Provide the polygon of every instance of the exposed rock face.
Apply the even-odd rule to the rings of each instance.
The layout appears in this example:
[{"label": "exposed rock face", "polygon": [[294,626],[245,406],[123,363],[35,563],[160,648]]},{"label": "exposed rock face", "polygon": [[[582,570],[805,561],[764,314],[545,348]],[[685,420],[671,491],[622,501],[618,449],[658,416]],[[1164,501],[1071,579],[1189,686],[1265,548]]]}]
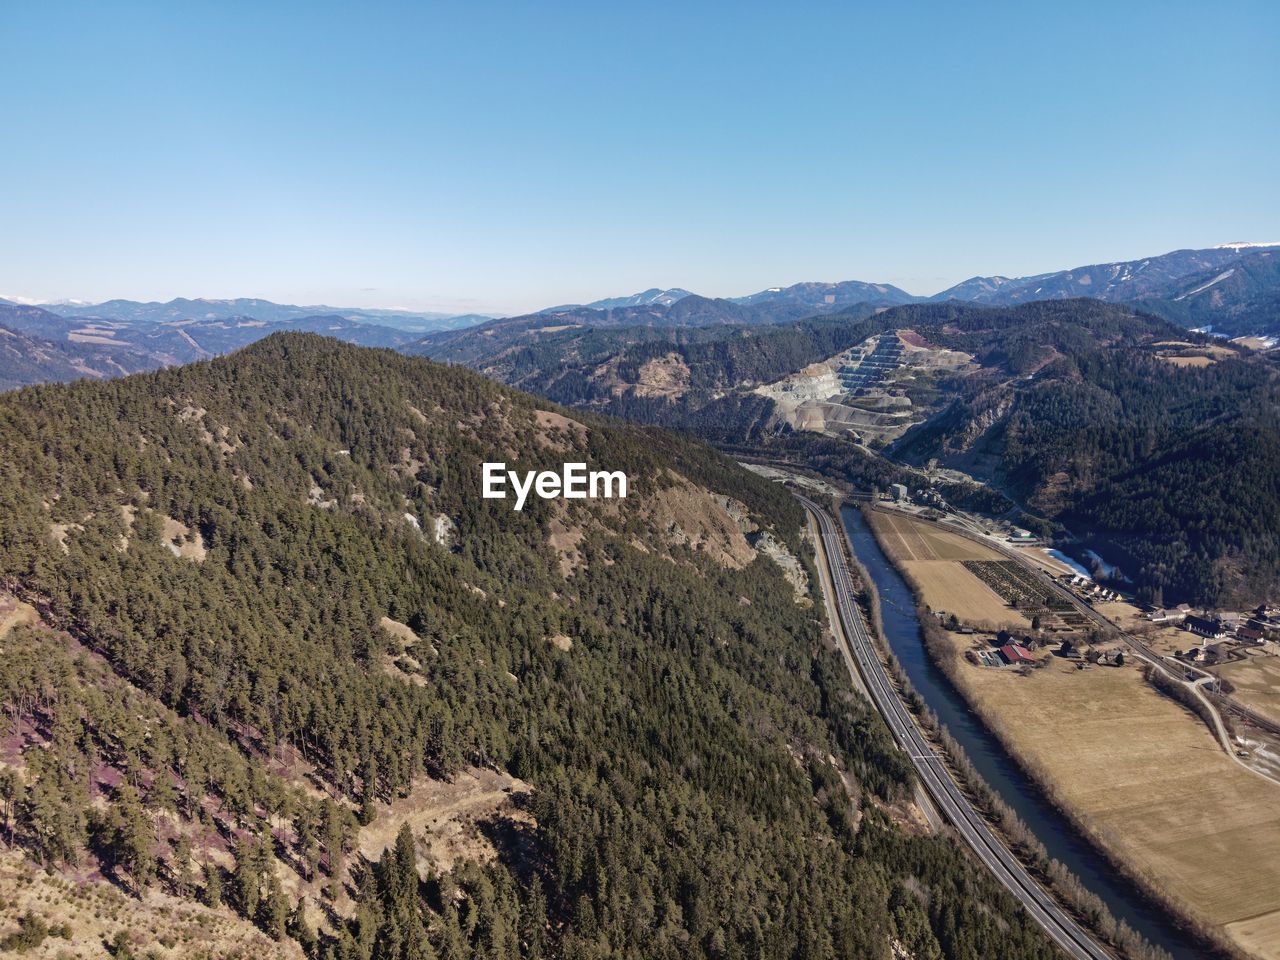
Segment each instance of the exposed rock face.
[{"label": "exposed rock face", "polygon": [[784,543],[777,539],[771,531],[764,531],[754,538],[753,545],[763,555],[767,557],[780,567],[794,591],[798,602],[809,600],[809,581],[807,573],[799,559],[790,551]]},{"label": "exposed rock face", "polygon": [[457,536],[457,526],[454,520],[447,515],[441,514],[434,519],[432,531],[435,543],[450,549],[455,543]]},{"label": "exposed rock face", "polygon": [[755,392],[774,401],[778,419],[793,429],[885,443],[892,442],[929,414],[929,404],[919,408],[908,394],[914,381],[925,382],[940,373],[965,372],[974,360],[969,354],[936,346],[912,330],[899,330],[892,334],[878,334],[841,353],[808,366],[785,378],[756,388]]},{"label": "exposed rock face", "polygon": [[648,506],[651,516],[671,544],[690,546],[693,550],[704,553],[717,562],[736,569],[746,566],[756,557],[740,526],[727,507],[727,500],[708,491],[673,473],[667,473],[674,483],[653,495]]},{"label": "exposed rock face", "polygon": [[802,563],[771,530],[763,530],[752,520],[743,504],[729,497],[718,497],[726,511],[738,526],[754,550],[779,565],[795,593],[797,602],[809,600],[809,579]]}]

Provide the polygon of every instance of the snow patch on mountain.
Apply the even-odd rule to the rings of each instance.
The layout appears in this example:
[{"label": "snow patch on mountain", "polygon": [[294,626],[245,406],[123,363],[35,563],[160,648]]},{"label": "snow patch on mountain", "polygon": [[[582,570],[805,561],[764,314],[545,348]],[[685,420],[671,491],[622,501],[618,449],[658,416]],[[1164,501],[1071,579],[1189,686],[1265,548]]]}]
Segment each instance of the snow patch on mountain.
[{"label": "snow patch on mountain", "polygon": [[1234,273],[1236,269],[1232,268],[1219,274],[1210,280],[1174,298],[1177,302],[1204,291],[1218,283],[1231,277]]}]

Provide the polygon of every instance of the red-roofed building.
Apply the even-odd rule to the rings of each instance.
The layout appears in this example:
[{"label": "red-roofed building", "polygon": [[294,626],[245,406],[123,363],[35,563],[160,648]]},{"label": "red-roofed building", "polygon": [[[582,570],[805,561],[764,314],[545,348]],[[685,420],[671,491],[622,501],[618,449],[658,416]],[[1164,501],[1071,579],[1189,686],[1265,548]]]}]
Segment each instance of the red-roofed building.
[{"label": "red-roofed building", "polygon": [[1034,662],[1034,659],[1026,648],[1016,644],[1008,644],[1001,647],[999,651],[1001,655],[1008,664],[1029,664]]}]

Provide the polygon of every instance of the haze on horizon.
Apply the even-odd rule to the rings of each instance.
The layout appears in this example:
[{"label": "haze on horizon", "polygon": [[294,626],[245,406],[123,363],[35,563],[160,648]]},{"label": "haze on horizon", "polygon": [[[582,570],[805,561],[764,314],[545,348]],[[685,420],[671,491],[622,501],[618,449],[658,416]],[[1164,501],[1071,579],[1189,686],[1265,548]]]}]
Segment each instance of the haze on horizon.
[{"label": "haze on horizon", "polygon": [[11,144],[0,159],[5,229],[0,245],[0,295],[46,300],[262,297],[288,303],[507,313],[672,285],[719,297],[805,280],[867,279],[928,295],[976,274],[1021,275],[1235,241],[1273,240],[1280,224],[1280,180],[1268,168],[1280,145],[1273,91],[1280,86],[1280,7],[1248,1],[1211,16],[1198,4],[1073,5],[1059,10],[919,3],[893,10],[839,5],[607,8],[603,5],[437,4],[182,5],[77,3],[7,6],[0,14],[0,83]]}]

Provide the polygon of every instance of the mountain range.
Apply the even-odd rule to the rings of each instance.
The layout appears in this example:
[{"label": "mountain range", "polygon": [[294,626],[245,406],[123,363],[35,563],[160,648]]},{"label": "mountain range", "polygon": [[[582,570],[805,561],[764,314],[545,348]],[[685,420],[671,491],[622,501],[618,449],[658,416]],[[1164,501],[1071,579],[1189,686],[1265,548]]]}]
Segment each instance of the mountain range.
[{"label": "mountain range", "polygon": [[639,294],[551,308],[524,315],[488,321],[466,331],[444,331],[429,333],[406,350],[454,362],[470,363],[501,348],[511,348],[572,327],[612,328],[646,326],[686,327],[719,324],[771,324],[843,311],[855,305],[880,309],[914,303],[963,302],[996,306],[1081,297],[1133,305],[1187,327],[1232,337],[1280,338],[1280,244],[1236,244],[1196,250],[1180,250],[1139,260],[1097,264],[1027,277],[975,277],[928,297],[915,296],[893,285],[856,281],[799,283],[732,298],[706,298],[679,288],[647,290]]},{"label": "mountain range", "polygon": [[[313,332],[363,346],[398,347],[414,342],[419,333],[336,315],[294,315],[300,308],[259,309],[275,319],[232,313],[190,316],[191,311],[169,304],[132,304],[136,309],[116,308],[117,317],[101,318],[98,310],[84,315],[56,313],[42,307],[0,303],[0,328],[8,332],[0,373],[0,384],[7,388],[32,383],[112,376],[191,362],[225,354],[277,332]],[[238,304],[228,301],[227,311]]]},{"label": "mountain range", "polygon": [[0,380],[2,388],[51,380],[107,376],[204,359],[234,350],[276,332],[319,332],[357,345],[390,347],[451,362],[483,366],[489,358],[573,329],[688,328],[775,325],[817,316],[882,309],[915,303],[952,301],[996,306],[1081,297],[1127,304],[1182,326],[1232,338],[1253,338],[1252,346],[1271,347],[1280,337],[1280,245],[1234,243],[1205,249],[1181,250],[1138,260],[1089,265],[1030,277],[977,276],[929,297],[918,297],[890,284],[856,281],[799,283],[733,298],[707,298],[681,288],[659,288],[579,305],[563,305],[507,318],[279,304],[262,299],[176,299],[164,303],[115,300],[94,304],[73,303],[26,305],[0,299],[0,325],[25,338],[8,337]]},{"label": "mountain range", "polygon": [[[842,475],[861,488],[900,482],[921,490],[921,471],[930,461],[982,482],[979,486],[930,478],[949,502],[993,513],[1023,509],[1021,523],[1063,536],[1067,530],[1121,564],[1143,596],[1206,602],[1256,602],[1280,589],[1280,546],[1268,531],[1280,523],[1272,490],[1278,376],[1272,355],[1180,327],[1137,306],[1075,297],[997,306],[949,301],[880,308],[863,305],[794,322],[691,327],[549,324],[529,335],[504,340],[500,331],[462,343],[433,341],[437,354],[561,403],[690,432],[729,449],[795,461]],[[855,373],[881,342],[895,343],[881,379],[863,380]]]},{"label": "mountain range", "polygon": [[[856,281],[826,282],[802,282],[783,287],[772,287],[749,295],[724,298],[738,304],[803,303],[818,312],[827,312],[857,303],[888,306],[917,302],[944,302],[949,300],[1004,305],[1047,299],[1089,297],[1110,302],[1130,302],[1146,299],[1172,298],[1198,274],[1227,269],[1238,262],[1269,258],[1273,254],[1280,254],[1280,243],[1229,243],[1210,248],[1181,250],[1136,260],[1094,264],[1025,277],[976,276],[929,296],[915,296],[891,284]],[[552,313],[580,307],[602,310],[631,306],[668,306],[694,293],[680,288],[653,288],[634,295],[547,308],[537,312]]]},{"label": "mountain range", "polygon": [[[453,328],[491,319],[490,315],[423,312],[374,308],[346,308],[321,305],[305,306],[281,304],[259,298],[205,299],[176,298],[166,302],[115,299],[97,303],[82,303],[74,301],[32,304],[63,316],[112,320],[129,324],[153,324],[199,320],[220,320],[236,317],[248,317],[268,323],[285,323],[315,316],[338,316],[350,321],[367,323],[423,333],[432,330]],[[19,305],[17,301],[0,299],[0,304]]]}]

